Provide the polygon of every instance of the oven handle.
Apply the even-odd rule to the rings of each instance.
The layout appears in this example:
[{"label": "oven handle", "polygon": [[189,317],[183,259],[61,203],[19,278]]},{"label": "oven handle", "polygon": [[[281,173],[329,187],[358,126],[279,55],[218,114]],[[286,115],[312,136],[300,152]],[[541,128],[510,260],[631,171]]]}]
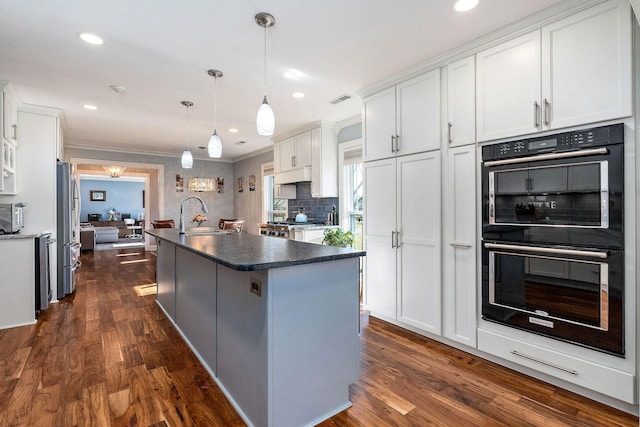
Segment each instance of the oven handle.
[{"label": "oven handle", "polygon": [[607,252],[586,251],[580,250],[561,249],[553,248],[534,247],[518,245],[488,243],[484,243],[485,248],[490,249],[496,249],[513,250],[534,252],[539,253],[563,255],[584,256],[605,259],[609,256]]},{"label": "oven handle", "polygon": [[484,166],[488,167],[505,165],[537,161],[560,159],[589,156],[594,155],[603,155],[608,153],[607,148],[598,148],[596,149],[588,149],[577,151],[556,153],[542,154],[518,158],[500,160],[488,161],[484,162]]}]

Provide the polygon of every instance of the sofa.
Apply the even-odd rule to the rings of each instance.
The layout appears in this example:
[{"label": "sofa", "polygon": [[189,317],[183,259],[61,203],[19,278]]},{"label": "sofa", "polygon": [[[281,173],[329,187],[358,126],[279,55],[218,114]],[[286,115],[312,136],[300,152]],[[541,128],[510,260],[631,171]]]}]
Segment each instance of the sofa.
[{"label": "sofa", "polygon": [[113,243],[118,242],[119,234],[119,229],[116,227],[110,227],[94,227],[95,233],[95,243]]}]

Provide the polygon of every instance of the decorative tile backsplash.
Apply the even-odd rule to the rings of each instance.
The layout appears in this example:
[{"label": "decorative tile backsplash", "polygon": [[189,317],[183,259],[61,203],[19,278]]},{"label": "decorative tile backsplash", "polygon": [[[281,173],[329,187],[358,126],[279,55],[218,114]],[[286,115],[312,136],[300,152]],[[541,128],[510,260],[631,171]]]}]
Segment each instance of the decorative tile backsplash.
[{"label": "decorative tile backsplash", "polygon": [[288,205],[288,216],[293,219],[302,207],[309,220],[326,220],[328,215],[332,210],[333,205],[339,213],[339,198],[313,198],[311,195],[311,182],[302,182],[296,184],[296,199],[290,199]]}]

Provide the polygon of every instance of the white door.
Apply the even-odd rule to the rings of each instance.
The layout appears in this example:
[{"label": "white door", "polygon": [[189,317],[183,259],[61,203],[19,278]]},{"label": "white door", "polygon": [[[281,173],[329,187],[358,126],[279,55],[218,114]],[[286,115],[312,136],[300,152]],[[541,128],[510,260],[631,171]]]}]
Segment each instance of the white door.
[{"label": "white door", "polygon": [[476,294],[477,285],[476,280],[476,195],[476,146],[466,146],[449,149],[447,155],[444,174],[445,180],[443,220],[444,237],[443,255],[444,259],[443,302],[444,336],[448,338],[472,347],[476,348]]},{"label": "white door", "polygon": [[482,141],[533,133],[539,131],[541,117],[540,34],[538,30],[478,53],[476,57],[477,74],[476,79],[477,140]]},{"label": "white door", "polygon": [[476,57],[472,56],[447,65],[447,130],[447,143],[452,147],[470,144],[474,144],[476,140],[475,134],[475,58]]},{"label": "white door", "polygon": [[312,160],[312,140],[311,131],[308,131],[301,134],[295,136],[295,160],[294,164],[296,169],[301,168],[307,166],[311,166]]},{"label": "white door", "polygon": [[428,332],[441,334],[441,260],[440,256],[441,238],[441,167],[440,150],[415,155],[399,157],[397,161],[398,204],[397,208],[399,240],[398,257],[398,297],[397,320]]},{"label": "white door", "polygon": [[397,126],[398,139],[396,143],[397,155],[406,155],[440,148],[440,68],[430,72],[400,84],[396,86]]},{"label": "white door", "polygon": [[396,159],[386,159],[364,164],[363,170],[365,190],[364,199],[365,228],[364,235],[364,248],[367,253],[365,260],[365,304],[373,314],[395,320],[396,316],[396,250],[393,246],[392,235],[396,228]]},{"label": "white door", "polygon": [[631,20],[629,2],[609,2],[586,10],[542,28],[542,94],[544,110],[543,124],[546,129],[554,129],[628,116],[632,115],[631,48]]},{"label": "white door", "polygon": [[280,171],[286,171],[290,170],[294,168],[295,146],[295,138],[291,137],[281,141],[278,143],[279,147],[280,159]]},{"label": "white door", "polygon": [[365,144],[364,161],[374,160],[396,156],[392,150],[393,138],[395,138],[396,127],[395,86],[363,99],[363,125]]}]

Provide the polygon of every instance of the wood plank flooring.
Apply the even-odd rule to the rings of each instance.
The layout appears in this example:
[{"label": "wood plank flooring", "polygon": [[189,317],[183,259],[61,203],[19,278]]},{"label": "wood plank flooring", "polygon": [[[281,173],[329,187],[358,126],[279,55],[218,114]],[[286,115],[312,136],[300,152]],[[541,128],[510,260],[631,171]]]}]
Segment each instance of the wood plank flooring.
[{"label": "wood plank flooring", "polygon": [[[155,303],[155,256],[135,249],[124,249],[84,253],[76,292],[42,313],[36,325],[0,330],[0,426],[240,426],[244,423]],[[638,426],[638,418],[512,371],[372,318],[362,315],[362,351],[360,380],[349,388],[353,407],[320,424],[324,427],[346,426]]]}]

